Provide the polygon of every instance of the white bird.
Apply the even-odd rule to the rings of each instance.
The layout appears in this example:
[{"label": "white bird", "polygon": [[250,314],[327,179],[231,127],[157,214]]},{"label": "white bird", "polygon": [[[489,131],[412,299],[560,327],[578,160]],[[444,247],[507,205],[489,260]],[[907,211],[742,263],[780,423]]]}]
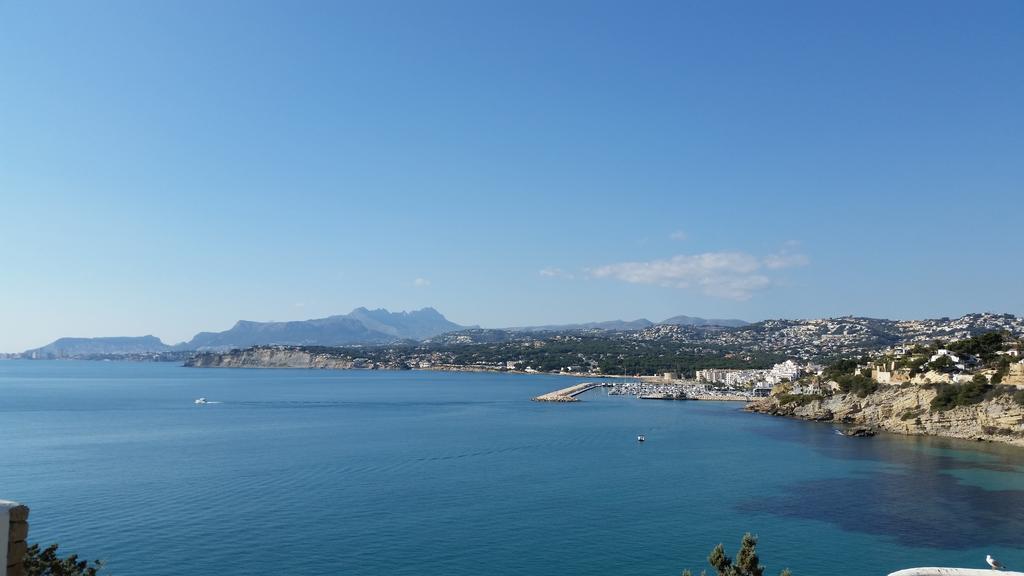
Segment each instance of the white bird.
[{"label": "white bird", "polygon": [[1006,567],[1002,563],[995,559],[990,555],[986,555],[986,561],[993,569],[998,570],[1002,570]]}]

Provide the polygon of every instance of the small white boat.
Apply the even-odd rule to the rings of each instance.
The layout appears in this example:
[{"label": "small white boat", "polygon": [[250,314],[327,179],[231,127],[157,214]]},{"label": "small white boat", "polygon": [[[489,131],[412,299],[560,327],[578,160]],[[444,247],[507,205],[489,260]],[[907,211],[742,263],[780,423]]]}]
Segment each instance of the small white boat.
[{"label": "small white boat", "polygon": [[637,436],[637,441],[640,442],[645,442],[646,438],[644,437],[646,436],[641,434]]},{"label": "small white boat", "polygon": [[207,399],[205,397],[201,397],[195,400],[194,399],[194,404],[199,405],[203,405],[208,403]]}]

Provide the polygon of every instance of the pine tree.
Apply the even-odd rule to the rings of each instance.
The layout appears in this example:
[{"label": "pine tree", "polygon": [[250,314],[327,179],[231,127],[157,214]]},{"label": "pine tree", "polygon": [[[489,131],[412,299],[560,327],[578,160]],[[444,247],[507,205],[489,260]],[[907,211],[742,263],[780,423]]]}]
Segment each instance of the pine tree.
[{"label": "pine tree", "polygon": [[736,559],[735,563],[738,569],[739,574],[743,576],[763,576],[764,566],[760,565],[758,556],[756,552],[757,538],[749,533],[746,533],[743,537],[741,547]]},{"label": "pine tree", "polygon": [[[712,550],[707,560],[718,576],[764,576],[765,567],[761,564],[756,551],[757,537],[747,532],[743,537],[740,549],[736,557],[735,561],[725,552],[724,545],[720,543]],[[787,567],[781,572],[780,576],[792,576],[790,571]],[[689,569],[683,571],[682,576],[693,576]],[[702,576],[706,576],[702,571]]]},{"label": "pine tree", "polygon": [[708,562],[715,570],[718,576],[733,576],[735,572],[732,562],[729,556],[725,553],[723,544],[719,543],[712,551],[708,558]]}]

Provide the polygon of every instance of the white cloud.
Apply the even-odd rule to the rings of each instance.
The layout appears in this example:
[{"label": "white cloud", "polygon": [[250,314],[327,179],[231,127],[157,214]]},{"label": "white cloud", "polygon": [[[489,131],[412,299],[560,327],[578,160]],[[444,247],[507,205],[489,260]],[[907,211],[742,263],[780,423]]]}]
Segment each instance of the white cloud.
[{"label": "white cloud", "polygon": [[689,255],[678,255],[671,258],[651,261],[614,263],[589,270],[591,276],[599,278],[610,278],[637,284],[653,284],[669,287],[698,289],[707,295],[736,300],[747,300],[757,291],[768,287],[772,282],[764,271],[804,265],[808,263],[806,255],[785,251],[763,258],[741,252],[712,252]]},{"label": "white cloud", "polygon": [[425,287],[430,285],[431,281],[427,279],[421,277],[417,278],[412,282],[415,287]]},{"label": "white cloud", "polygon": [[685,231],[681,230],[676,230],[669,235],[670,240],[683,241],[688,239],[688,235]]},{"label": "white cloud", "polygon": [[781,251],[781,252],[765,257],[764,262],[765,266],[770,269],[779,269],[804,266],[809,265],[809,260],[807,256],[803,254]]},{"label": "white cloud", "polygon": [[540,276],[550,277],[565,278],[570,279],[574,278],[574,275],[559,268],[549,266],[539,271]]}]

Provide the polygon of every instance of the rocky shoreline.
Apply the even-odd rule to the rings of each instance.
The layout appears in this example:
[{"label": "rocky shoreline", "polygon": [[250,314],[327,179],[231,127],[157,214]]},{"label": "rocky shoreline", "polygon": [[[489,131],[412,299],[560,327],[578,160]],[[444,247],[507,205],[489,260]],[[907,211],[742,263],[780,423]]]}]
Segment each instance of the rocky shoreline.
[{"label": "rocky shoreline", "polygon": [[201,352],[184,360],[183,366],[194,368],[271,368],[346,370],[421,370],[447,372],[470,372],[555,375],[577,378],[626,378],[619,375],[607,375],[589,372],[541,372],[529,370],[517,370],[504,367],[473,365],[445,364],[437,364],[413,366],[397,363],[376,363],[331,349],[306,349],[295,347],[263,346],[225,352]]},{"label": "rocky shoreline", "polygon": [[854,394],[837,394],[829,396],[804,395],[800,396],[780,395],[752,402],[744,409],[751,412],[809,420],[851,425],[905,435],[928,435],[982,441],[1000,442],[1024,447],[1024,407],[1009,396],[1003,395],[967,406],[958,406],[945,411],[931,409],[931,402],[937,395],[937,388],[917,385],[884,386],[874,393],[862,398]]}]

